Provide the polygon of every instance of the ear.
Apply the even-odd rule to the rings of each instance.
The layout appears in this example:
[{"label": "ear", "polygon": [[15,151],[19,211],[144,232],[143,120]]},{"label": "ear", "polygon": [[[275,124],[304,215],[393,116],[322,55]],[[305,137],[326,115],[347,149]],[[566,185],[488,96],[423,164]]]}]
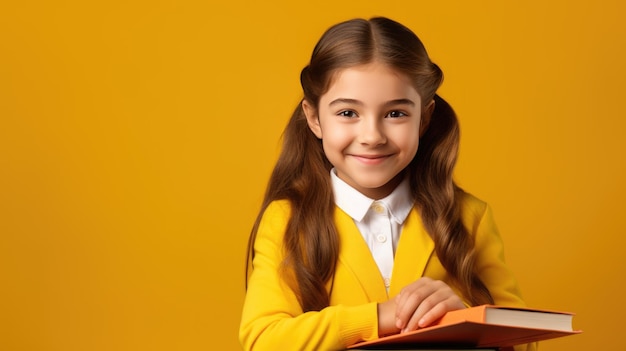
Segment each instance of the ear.
[{"label": "ear", "polygon": [[428,128],[431,119],[435,106],[435,101],[431,100],[425,107],[421,117],[419,133],[420,137],[424,135],[424,134]]},{"label": "ear", "polygon": [[322,130],[320,125],[319,118],[317,111],[305,98],[302,102],[302,108],[306,117],[308,126],[317,138],[322,139]]}]

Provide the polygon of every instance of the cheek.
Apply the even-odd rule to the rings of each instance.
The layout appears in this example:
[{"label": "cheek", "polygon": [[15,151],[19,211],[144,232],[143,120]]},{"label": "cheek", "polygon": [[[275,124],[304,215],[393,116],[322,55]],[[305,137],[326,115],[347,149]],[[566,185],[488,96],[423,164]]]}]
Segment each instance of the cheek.
[{"label": "cheek", "polygon": [[409,153],[416,153],[419,143],[419,132],[410,128],[399,130],[392,136],[397,146]]},{"label": "cheek", "polygon": [[346,147],[350,144],[351,140],[350,134],[347,130],[339,128],[328,128],[324,130],[322,141],[325,149],[332,149],[336,151],[335,149],[341,149]]}]

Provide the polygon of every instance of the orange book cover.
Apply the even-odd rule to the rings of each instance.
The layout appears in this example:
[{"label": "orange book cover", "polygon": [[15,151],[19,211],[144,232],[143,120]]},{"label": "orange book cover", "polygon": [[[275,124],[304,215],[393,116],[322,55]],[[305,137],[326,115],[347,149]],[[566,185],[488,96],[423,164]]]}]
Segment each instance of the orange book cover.
[{"label": "orange book cover", "polygon": [[514,308],[490,305],[483,305],[449,312],[430,326],[406,333],[392,335],[352,345],[349,349],[389,345],[451,346],[458,347],[506,347],[581,333],[572,329],[572,321],[573,313],[524,308]]}]

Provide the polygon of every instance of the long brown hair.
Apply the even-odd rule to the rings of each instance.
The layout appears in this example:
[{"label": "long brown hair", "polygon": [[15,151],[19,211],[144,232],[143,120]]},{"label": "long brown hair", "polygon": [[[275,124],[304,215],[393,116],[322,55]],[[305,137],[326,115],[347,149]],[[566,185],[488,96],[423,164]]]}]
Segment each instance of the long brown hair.
[{"label": "long brown hair", "polygon": [[[305,98],[316,110],[321,96],[328,90],[334,74],[340,69],[377,61],[390,66],[411,79],[422,100],[424,106],[434,99],[435,107],[427,129],[421,137],[417,154],[407,168],[412,192],[424,225],[434,241],[436,254],[458,290],[473,304],[494,303],[491,295],[474,270],[474,240],[461,221],[460,200],[464,193],[453,181],[453,171],[458,153],[459,137],[458,121],[453,110],[436,92],[443,79],[442,70],[430,60],[422,43],[414,33],[404,26],[387,18],[378,17],[368,20],[356,19],[340,23],[328,29],[315,47],[309,64],[301,71],[301,83]],[[292,115],[284,132],[282,150],[269,182],[261,210],[253,227],[248,246],[248,268],[254,257],[254,243],[260,221],[266,208],[272,201],[286,199],[291,203],[291,213],[284,236],[285,259],[283,265],[294,280],[288,279],[296,293],[303,311],[320,310],[329,305],[330,297],[325,285],[332,279],[339,251],[339,240],[333,216],[335,206],[329,174],[332,166],[324,154],[321,143],[308,127],[304,112],[300,103]]]}]

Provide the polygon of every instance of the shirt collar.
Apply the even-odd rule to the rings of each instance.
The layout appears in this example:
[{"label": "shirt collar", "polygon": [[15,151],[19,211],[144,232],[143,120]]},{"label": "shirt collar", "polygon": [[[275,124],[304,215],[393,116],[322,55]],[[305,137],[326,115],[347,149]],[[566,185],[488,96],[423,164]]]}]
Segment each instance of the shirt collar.
[{"label": "shirt collar", "polygon": [[[334,195],[336,205],[356,221],[360,222],[365,216],[372,205],[376,200],[367,197],[349,185],[337,176],[334,167],[330,172]],[[405,178],[388,196],[378,201],[383,203],[390,213],[392,219],[400,225],[405,221],[413,206],[413,200],[410,194],[409,180]]]}]

